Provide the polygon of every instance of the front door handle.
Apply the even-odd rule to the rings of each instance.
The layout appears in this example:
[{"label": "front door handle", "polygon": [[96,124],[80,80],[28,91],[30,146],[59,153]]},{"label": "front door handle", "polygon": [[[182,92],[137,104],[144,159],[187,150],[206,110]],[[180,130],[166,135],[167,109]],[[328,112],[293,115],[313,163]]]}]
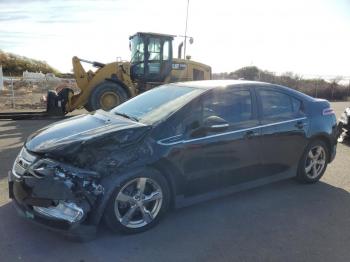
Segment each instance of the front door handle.
[{"label": "front door handle", "polygon": [[250,130],[246,132],[244,136],[244,138],[250,139],[251,138],[257,135],[258,133],[252,130]]}]

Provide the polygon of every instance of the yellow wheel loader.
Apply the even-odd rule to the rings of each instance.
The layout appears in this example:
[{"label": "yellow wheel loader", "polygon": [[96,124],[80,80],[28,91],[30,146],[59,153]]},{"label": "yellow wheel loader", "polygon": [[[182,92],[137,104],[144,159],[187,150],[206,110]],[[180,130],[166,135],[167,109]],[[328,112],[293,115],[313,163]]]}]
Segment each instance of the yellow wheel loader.
[{"label": "yellow wheel loader", "polygon": [[[40,118],[47,115],[56,116],[61,116],[78,108],[85,108],[89,111],[100,109],[108,110],[143,92],[161,84],[181,81],[204,80],[211,79],[211,67],[207,65],[186,59],[182,59],[182,51],[183,41],[178,48],[178,58],[173,58],[173,41],[175,36],[171,35],[152,33],[138,32],[129,38],[130,42],[131,58],[130,62],[121,61],[105,64],[97,62],[91,62],[74,56],[72,60],[75,79],[80,92],[75,95],[72,89],[67,87],[57,91],[49,91],[47,97],[47,108],[46,112],[41,112]],[[7,113],[0,114],[0,118],[10,118],[14,119],[31,118],[35,118],[38,114],[30,113],[21,113],[14,117],[7,117]],[[81,62],[90,63],[98,69],[94,72],[90,71],[86,72],[81,63]],[[194,40],[190,38],[190,44]]]},{"label": "yellow wheel loader", "polygon": [[[89,111],[93,111],[100,108],[108,110],[136,95],[159,85],[166,83],[181,81],[202,80],[211,79],[211,67],[188,59],[181,59],[182,43],[180,44],[178,52],[178,58],[173,58],[173,47],[172,43],[175,36],[162,34],[139,32],[130,37],[131,62],[117,62],[106,64],[84,60],[73,56],[73,69],[77,85],[81,91],[79,94],[69,94],[65,106],[66,113],[78,108],[84,107]],[[81,62],[88,62],[99,69],[94,72],[86,72],[82,66]]]}]

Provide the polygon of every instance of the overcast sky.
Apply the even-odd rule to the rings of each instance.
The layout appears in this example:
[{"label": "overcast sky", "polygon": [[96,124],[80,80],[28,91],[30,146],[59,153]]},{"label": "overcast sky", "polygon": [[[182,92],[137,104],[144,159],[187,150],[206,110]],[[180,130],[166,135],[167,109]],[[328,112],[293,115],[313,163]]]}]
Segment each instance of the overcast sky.
[{"label": "overcast sky", "polygon": [[[190,0],[188,34],[194,37],[194,42],[187,50],[194,60],[211,65],[214,72],[233,71],[244,66],[255,65],[261,68],[279,73],[290,71],[303,75],[350,75],[350,0],[214,0]],[[161,0],[63,1],[0,0],[0,49],[33,58],[47,61],[51,65],[63,72],[71,71],[71,57],[75,55],[82,58],[103,62],[110,62],[119,57],[129,61],[128,37],[138,31],[147,31],[179,35],[184,33],[187,0]]]}]

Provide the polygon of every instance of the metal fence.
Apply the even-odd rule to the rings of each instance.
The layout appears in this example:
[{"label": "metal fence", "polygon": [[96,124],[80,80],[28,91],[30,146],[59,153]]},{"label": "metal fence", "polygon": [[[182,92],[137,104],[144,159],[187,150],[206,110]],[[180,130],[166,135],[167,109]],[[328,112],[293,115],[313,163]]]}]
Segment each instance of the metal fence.
[{"label": "metal fence", "polygon": [[45,97],[49,89],[50,90],[54,90],[58,87],[63,86],[68,86],[72,88],[75,92],[78,92],[75,81],[74,79],[48,78],[41,79],[33,78],[34,79],[27,78],[25,79],[18,77],[5,76],[3,82],[4,83],[3,87],[0,91],[0,111],[5,111],[11,109],[46,109],[46,99]]}]

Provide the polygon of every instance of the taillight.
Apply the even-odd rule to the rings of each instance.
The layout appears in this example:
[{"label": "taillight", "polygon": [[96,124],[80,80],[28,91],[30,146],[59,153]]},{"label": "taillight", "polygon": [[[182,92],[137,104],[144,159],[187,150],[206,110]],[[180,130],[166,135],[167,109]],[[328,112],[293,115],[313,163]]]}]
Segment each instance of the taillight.
[{"label": "taillight", "polygon": [[327,109],[323,109],[322,115],[326,116],[327,115],[335,115],[335,111],[331,108],[325,108]]}]

